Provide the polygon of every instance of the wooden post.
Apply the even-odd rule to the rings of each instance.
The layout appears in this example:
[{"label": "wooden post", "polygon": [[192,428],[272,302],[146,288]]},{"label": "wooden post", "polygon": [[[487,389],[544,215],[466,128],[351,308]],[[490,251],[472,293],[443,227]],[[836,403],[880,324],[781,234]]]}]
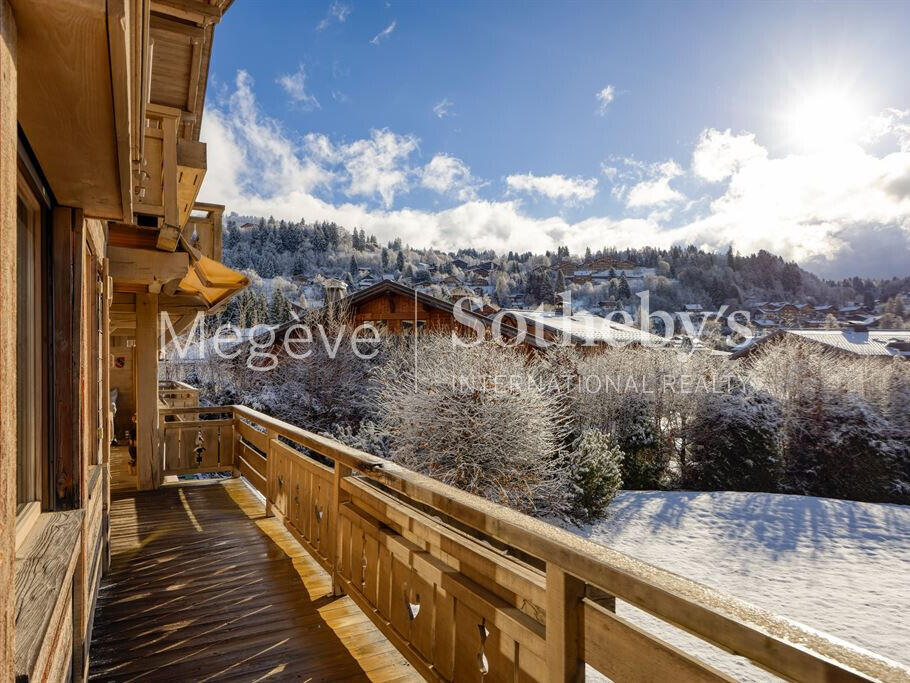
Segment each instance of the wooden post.
[{"label": "wooden post", "polygon": [[552,563],[547,563],[546,580],[547,599],[546,614],[546,649],[550,683],[574,683],[584,679],[583,642],[584,636],[580,622],[585,585],[582,581],[568,574],[560,567]]},{"label": "wooden post", "polygon": [[273,504],[276,494],[277,474],[275,471],[275,459],[272,446],[272,440],[277,437],[277,433],[271,428],[267,428],[266,473],[266,494],[265,517],[274,517]]},{"label": "wooden post", "polygon": [[341,485],[343,479],[351,474],[352,469],[335,459],[332,495],[332,514],[328,522],[334,525],[334,529],[329,528],[330,554],[333,564],[332,580],[333,584],[333,595],[340,596],[344,594],[341,582],[339,578],[342,561],[342,526],[340,522],[340,508],[342,503],[349,499],[349,494],[342,490]]},{"label": "wooden post", "polygon": [[4,351],[0,356],[0,681],[13,680],[15,604],[14,571],[17,483],[16,465],[17,431],[17,368],[15,352],[17,344],[16,316],[17,296],[17,218],[16,214],[17,178],[17,73],[16,69],[17,39],[16,26],[8,0],[0,0],[0,312],[0,346]]},{"label": "wooden post", "polygon": [[159,422],[158,401],[158,294],[136,294],[136,385],[135,390],[137,423],[136,435],[138,486],[140,490],[156,489],[162,481],[162,466],[158,444],[158,426]]}]

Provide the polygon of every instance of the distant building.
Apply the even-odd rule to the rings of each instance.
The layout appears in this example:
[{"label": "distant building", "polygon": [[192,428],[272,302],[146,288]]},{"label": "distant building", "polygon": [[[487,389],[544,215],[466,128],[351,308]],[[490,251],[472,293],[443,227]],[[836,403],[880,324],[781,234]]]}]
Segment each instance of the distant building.
[{"label": "distant building", "polygon": [[752,338],[736,350],[730,358],[734,359],[746,357],[759,348],[787,339],[798,339],[820,345],[828,350],[852,356],[910,359],[910,331],[902,330],[869,330],[857,327],[836,330],[820,329],[783,329],[775,331],[760,338]]}]

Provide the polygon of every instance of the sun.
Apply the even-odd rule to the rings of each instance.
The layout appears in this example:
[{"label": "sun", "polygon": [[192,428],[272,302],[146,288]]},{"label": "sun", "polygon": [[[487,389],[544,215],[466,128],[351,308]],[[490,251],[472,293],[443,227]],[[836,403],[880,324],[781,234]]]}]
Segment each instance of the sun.
[{"label": "sun", "polygon": [[805,151],[822,151],[835,147],[856,142],[860,134],[862,117],[856,96],[843,89],[833,88],[823,88],[802,93],[786,116],[786,129],[790,144]]}]

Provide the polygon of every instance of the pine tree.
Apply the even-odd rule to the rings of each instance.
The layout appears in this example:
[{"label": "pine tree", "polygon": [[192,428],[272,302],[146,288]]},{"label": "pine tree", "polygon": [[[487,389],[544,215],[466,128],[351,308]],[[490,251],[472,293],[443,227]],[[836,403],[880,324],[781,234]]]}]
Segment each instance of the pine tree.
[{"label": "pine tree", "polygon": [[276,287],[269,306],[269,324],[280,325],[287,322],[291,319],[291,307],[289,302],[280,288]]},{"label": "pine tree", "polygon": [[540,301],[546,303],[553,303],[555,300],[555,292],[552,281],[548,273],[542,273],[540,279]]},{"label": "pine tree", "polygon": [[359,268],[358,263],[355,256],[352,254],[350,262],[349,271],[352,279],[356,280],[358,274]]},{"label": "pine tree", "polygon": [[556,293],[561,293],[566,291],[567,287],[564,275],[560,269],[558,272],[557,270],[556,282],[555,287]]},{"label": "pine tree", "polygon": [[621,470],[624,456],[621,450],[609,441],[609,437],[597,429],[590,429],[585,431],[573,456],[572,475],[575,494],[572,506],[573,517],[580,522],[592,522],[602,517],[610,503],[615,497],[622,485]]},{"label": "pine tree", "polygon": [[631,293],[629,285],[624,272],[620,277],[617,292],[620,299],[627,299],[631,297]]},{"label": "pine tree", "polygon": [[387,248],[383,248],[381,254],[381,263],[383,274],[389,269],[389,262],[390,258],[389,256],[389,252]]},{"label": "pine tree", "polygon": [[[405,262],[403,251],[398,251],[396,262],[396,269],[400,272],[404,270]],[[396,240],[396,242],[400,242],[400,240]]]}]

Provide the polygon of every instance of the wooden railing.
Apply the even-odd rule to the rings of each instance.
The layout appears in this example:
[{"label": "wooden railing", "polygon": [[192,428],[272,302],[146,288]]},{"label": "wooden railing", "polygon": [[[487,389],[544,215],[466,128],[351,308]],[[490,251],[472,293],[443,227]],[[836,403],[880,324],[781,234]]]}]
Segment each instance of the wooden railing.
[{"label": "wooden railing", "polygon": [[719,681],[731,678],[615,613],[615,601],[622,601],[787,679],[810,681],[882,680],[910,682],[910,668],[848,644],[525,515],[455,489],[378,458],[242,406],[162,409],[162,415],[194,416],[193,421],[163,422],[166,456],[176,472],[185,464],[184,434],[218,430],[218,465],[246,478],[264,496],[267,515],[275,515],[332,576],[336,594],[347,593],[426,679],[451,681],[509,680],[574,681],[583,677],[585,663],[615,681]]},{"label": "wooden railing", "polygon": [[170,407],[186,407],[199,405],[199,389],[183,382],[171,380],[159,381],[158,388],[159,401],[163,406]]}]

